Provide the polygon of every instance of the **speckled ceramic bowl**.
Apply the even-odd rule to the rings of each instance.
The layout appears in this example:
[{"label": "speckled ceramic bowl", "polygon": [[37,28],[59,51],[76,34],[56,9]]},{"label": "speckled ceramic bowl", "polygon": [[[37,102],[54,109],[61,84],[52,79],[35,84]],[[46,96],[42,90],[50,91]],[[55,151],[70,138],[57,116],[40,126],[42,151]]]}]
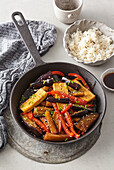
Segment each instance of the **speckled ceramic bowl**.
[{"label": "speckled ceramic bowl", "polygon": [[103,86],[107,89],[114,92],[114,89],[107,87],[103,80],[106,75],[110,73],[114,73],[114,68],[110,68],[106,70],[101,74],[101,75],[100,79]]},{"label": "speckled ceramic bowl", "polygon": [[75,33],[78,27],[82,32],[92,28],[95,27],[99,29],[103,34],[109,37],[113,40],[113,44],[114,42],[114,30],[113,30],[104,24],[100,22],[85,20],[87,19],[82,19],[84,20],[78,20],[71,25],[67,28],[64,34],[63,41],[63,45],[65,49],[65,50],[69,56],[73,58],[75,61],[85,64],[94,65],[92,66],[97,65],[98,65],[102,64],[108,60],[113,56],[114,56],[114,52],[113,55],[109,56],[111,57],[103,60],[102,60],[91,62],[85,62],[81,60],[80,60],[75,56],[72,55],[71,52],[68,47],[68,42],[71,34]]}]

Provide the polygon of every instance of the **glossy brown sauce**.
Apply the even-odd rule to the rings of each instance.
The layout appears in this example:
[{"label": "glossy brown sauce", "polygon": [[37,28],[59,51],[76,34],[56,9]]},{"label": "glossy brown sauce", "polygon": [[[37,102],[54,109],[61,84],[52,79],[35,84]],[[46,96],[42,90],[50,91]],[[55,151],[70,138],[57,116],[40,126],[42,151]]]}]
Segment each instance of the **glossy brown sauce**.
[{"label": "glossy brown sauce", "polygon": [[110,73],[106,75],[103,80],[106,86],[112,89],[114,89],[114,73]]}]

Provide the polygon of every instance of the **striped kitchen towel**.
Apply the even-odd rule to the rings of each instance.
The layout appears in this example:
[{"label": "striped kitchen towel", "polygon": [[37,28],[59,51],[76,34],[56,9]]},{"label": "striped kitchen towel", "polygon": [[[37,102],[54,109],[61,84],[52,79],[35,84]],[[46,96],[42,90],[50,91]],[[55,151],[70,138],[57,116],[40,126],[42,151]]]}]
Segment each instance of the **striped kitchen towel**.
[{"label": "striped kitchen towel", "polygon": [[[4,112],[7,107],[9,102],[9,98],[12,86],[13,86],[17,79],[19,79],[21,75],[29,70],[34,67],[34,64],[33,59],[29,53],[26,47],[17,30],[12,22],[8,22],[8,23],[0,25],[0,151],[3,149],[7,142],[7,128],[6,123],[4,117]],[[50,47],[54,45],[56,38],[57,34],[55,26],[52,25],[42,21],[30,21],[26,20],[27,23],[33,38],[38,50],[39,50],[40,55],[42,55],[48,51]]]}]

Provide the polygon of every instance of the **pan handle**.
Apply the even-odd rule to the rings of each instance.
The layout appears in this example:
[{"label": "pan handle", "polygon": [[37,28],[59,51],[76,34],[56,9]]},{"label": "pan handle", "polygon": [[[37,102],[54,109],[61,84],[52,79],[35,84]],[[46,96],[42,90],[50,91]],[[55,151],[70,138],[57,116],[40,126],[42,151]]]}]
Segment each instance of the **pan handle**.
[{"label": "pan handle", "polygon": [[[21,12],[14,12],[12,15],[13,23],[14,21],[15,25],[17,28],[23,40],[29,51],[34,59],[35,63],[35,66],[37,66],[45,64],[45,62],[41,60],[40,56],[35,44],[30,32],[25,20],[24,17]],[[19,22],[16,17],[17,15],[19,19]]]}]

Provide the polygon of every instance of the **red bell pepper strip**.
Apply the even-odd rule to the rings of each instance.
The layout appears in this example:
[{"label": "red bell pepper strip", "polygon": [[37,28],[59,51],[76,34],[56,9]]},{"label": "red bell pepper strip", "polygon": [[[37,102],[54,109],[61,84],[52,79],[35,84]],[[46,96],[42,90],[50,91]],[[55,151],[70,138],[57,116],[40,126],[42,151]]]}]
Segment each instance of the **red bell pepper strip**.
[{"label": "red bell pepper strip", "polygon": [[73,133],[69,131],[64,120],[61,115],[59,110],[56,104],[54,103],[53,102],[53,106],[55,110],[55,111],[58,115],[58,117],[61,121],[62,126],[64,130],[68,136],[73,137],[75,135]]},{"label": "red bell pepper strip", "polygon": [[80,98],[72,96],[72,95],[64,93],[57,91],[52,90],[52,91],[49,93],[53,95],[58,94],[61,98],[65,98],[65,97],[70,99],[71,102],[74,103],[81,105],[84,105],[84,107],[87,103],[88,102]]},{"label": "red bell pepper strip", "polygon": [[87,104],[87,108],[90,107],[94,107],[94,105],[92,104]]},{"label": "red bell pepper strip", "polygon": [[[71,133],[72,131],[75,136],[75,138],[79,138],[80,136],[80,134],[77,134],[74,129],[73,127],[73,123],[70,115],[68,112],[67,110],[65,113],[65,118],[69,126],[69,128],[71,131]],[[65,110],[65,105],[63,107]]]},{"label": "red bell pepper strip", "polygon": [[29,119],[33,119],[33,114],[31,110],[29,113],[28,111],[27,117],[28,115]]},{"label": "red bell pepper strip", "polygon": [[33,117],[33,119],[32,120],[39,126],[43,129],[48,132],[50,132],[48,128],[40,121],[38,119]]},{"label": "red bell pepper strip", "polygon": [[66,76],[60,71],[52,71],[52,75],[59,75],[63,77]]},{"label": "red bell pepper strip", "polygon": [[61,114],[65,113],[68,109],[69,110],[72,105],[72,104],[71,102],[68,106],[61,111]]},{"label": "red bell pepper strip", "polygon": [[79,75],[75,73],[69,73],[68,76],[74,76],[78,78],[78,81],[80,79],[84,86],[90,91],[91,91],[85,80]]}]

